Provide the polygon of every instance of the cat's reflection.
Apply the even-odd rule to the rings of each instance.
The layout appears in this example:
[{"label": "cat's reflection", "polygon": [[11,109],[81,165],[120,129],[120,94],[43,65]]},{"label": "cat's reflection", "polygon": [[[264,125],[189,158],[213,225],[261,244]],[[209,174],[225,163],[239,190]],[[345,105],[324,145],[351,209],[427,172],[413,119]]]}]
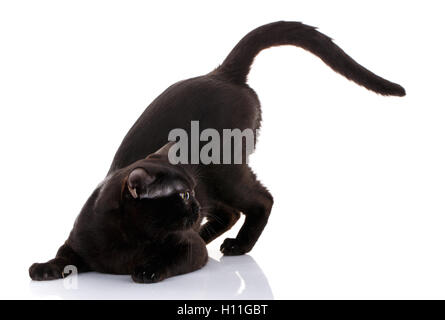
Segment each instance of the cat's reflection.
[{"label": "cat's reflection", "polygon": [[93,273],[78,274],[77,282],[69,278],[44,282],[30,282],[30,291],[39,298],[86,299],[273,299],[273,295],[267,279],[259,266],[250,255],[232,257],[222,257],[218,260],[210,258],[208,264],[201,270],[188,274],[167,279],[159,283],[153,284],[137,284],[132,282],[130,276],[121,276]]}]

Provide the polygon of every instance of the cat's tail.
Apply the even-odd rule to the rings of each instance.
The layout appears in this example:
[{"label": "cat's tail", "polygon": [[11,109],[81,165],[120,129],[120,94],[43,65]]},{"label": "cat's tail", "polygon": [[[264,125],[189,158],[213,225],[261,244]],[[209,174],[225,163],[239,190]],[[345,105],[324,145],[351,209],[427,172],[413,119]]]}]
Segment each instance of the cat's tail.
[{"label": "cat's tail", "polygon": [[248,33],[233,49],[224,61],[214,72],[235,83],[242,84],[246,82],[250,67],[256,55],[264,49],[275,46],[286,45],[292,45],[300,47],[316,55],[330,67],[348,79],[368,89],[380,94],[384,95],[405,96],[405,91],[403,87],[395,83],[389,81],[371,72],[356,62],[339,47],[327,36],[317,31],[316,28],[297,22],[293,22],[279,21],[262,26]]}]

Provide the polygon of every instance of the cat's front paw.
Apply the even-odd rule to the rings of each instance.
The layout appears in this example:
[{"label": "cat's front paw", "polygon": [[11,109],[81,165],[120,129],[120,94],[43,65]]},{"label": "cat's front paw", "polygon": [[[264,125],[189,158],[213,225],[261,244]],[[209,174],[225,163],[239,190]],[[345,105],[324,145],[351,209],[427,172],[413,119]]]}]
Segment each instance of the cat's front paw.
[{"label": "cat's front paw", "polygon": [[59,279],[63,277],[63,271],[61,267],[55,263],[49,262],[45,263],[34,263],[29,269],[29,274],[32,280],[42,281],[46,280],[50,280]]},{"label": "cat's front paw", "polygon": [[239,242],[237,239],[230,238],[226,238],[228,239],[225,239],[220,248],[220,251],[225,255],[230,256],[241,255],[246,254],[248,250],[243,247]]},{"label": "cat's front paw", "polygon": [[159,268],[152,266],[143,266],[145,267],[140,267],[136,268],[132,274],[132,278],[134,282],[139,283],[154,283],[159,282],[165,279],[166,277],[166,273]]}]

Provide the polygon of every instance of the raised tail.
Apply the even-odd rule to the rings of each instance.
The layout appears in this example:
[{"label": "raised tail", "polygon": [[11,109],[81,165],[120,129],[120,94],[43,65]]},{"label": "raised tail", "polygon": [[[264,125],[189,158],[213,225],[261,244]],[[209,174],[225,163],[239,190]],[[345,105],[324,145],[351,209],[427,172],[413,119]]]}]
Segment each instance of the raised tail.
[{"label": "raised tail", "polygon": [[348,79],[368,89],[380,94],[384,95],[405,96],[405,91],[403,87],[395,83],[389,81],[371,72],[359,64],[350,57],[327,36],[317,31],[316,28],[297,22],[293,22],[279,21],[262,26],[248,33],[233,49],[224,61],[214,72],[220,74],[230,81],[240,84],[245,84],[250,68],[256,55],[264,49],[275,46],[286,45],[292,45],[300,47],[316,55],[330,67]]}]

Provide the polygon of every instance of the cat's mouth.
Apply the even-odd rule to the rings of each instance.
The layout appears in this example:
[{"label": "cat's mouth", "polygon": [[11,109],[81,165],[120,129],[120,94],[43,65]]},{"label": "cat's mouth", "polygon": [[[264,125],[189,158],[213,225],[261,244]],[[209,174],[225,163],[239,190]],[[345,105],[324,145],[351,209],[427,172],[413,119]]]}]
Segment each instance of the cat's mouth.
[{"label": "cat's mouth", "polygon": [[197,221],[198,219],[198,215],[194,215],[193,217],[188,217],[184,218],[183,223],[183,228],[186,229],[192,228]]},{"label": "cat's mouth", "polygon": [[190,219],[184,219],[183,225],[183,229],[188,229],[192,227],[194,223],[194,221]]},{"label": "cat's mouth", "polygon": [[195,207],[197,208],[193,208],[192,211],[191,215],[184,218],[183,221],[183,228],[186,229],[192,228],[195,225],[199,218],[199,207]]}]

